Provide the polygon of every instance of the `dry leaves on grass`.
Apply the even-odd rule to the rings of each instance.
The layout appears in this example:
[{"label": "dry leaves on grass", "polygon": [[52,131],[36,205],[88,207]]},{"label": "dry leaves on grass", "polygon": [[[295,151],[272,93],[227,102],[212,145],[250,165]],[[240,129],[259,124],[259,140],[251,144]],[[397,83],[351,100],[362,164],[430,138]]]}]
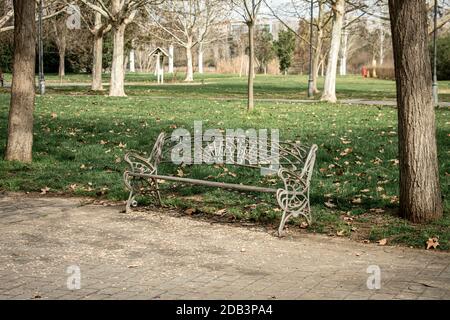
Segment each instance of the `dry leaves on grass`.
[{"label": "dry leaves on grass", "polygon": [[378,241],[378,245],[383,246],[387,244],[387,239],[385,238],[383,239],[382,239]]},{"label": "dry leaves on grass", "polygon": [[197,211],[195,208],[189,208],[184,211],[184,212],[189,215],[191,215]]}]

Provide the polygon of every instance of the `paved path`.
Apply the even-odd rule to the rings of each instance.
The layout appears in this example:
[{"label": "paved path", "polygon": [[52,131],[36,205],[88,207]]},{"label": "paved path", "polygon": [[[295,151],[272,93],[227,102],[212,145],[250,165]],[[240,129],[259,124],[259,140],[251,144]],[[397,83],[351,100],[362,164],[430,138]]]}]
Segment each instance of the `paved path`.
[{"label": "paved path", "polygon": [[[343,299],[450,299],[450,253],[436,252],[356,243],[349,240],[310,235],[293,238],[289,236],[279,239],[262,230],[210,223],[179,216],[172,212],[136,212],[129,215],[120,212],[124,206],[108,206],[84,204],[81,199],[24,196],[20,194],[0,195],[0,299],[165,299]],[[369,290],[366,283],[369,276],[367,269],[371,264],[381,267],[381,290]],[[78,266],[81,274],[79,290],[68,290],[67,280],[76,277]],[[76,266],[70,274],[66,273],[69,266]],[[77,281],[68,282],[76,287]]]}]

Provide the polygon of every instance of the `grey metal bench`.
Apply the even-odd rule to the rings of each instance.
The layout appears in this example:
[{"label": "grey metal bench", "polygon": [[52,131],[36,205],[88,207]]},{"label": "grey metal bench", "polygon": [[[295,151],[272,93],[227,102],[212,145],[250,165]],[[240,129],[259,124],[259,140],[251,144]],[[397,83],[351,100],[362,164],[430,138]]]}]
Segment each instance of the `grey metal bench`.
[{"label": "grey metal bench", "polygon": [[[130,192],[126,205],[126,213],[130,212],[132,206],[137,206],[136,196],[140,195],[153,197],[157,204],[161,206],[161,198],[157,180],[163,180],[198,185],[252,192],[274,193],[279,206],[283,212],[278,231],[280,237],[288,218],[303,216],[310,225],[312,220],[309,197],[310,184],[316,157],[317,145],[313,145],[308,149],[296,143],[290,142],[280,142],[278,147],[280,162],[276,175],[284,183],[284,188],[275,188],[243,185],[187,178],[158,173],[158,168],[162,162],[169,162],[168,157],[171,153],[173,141],[170,137],[166,137],[162,132],[157,139],[149,158],[133,153],[126,153],[125,160],[130,166],[124,173],[123,177],[125,185]],[[257,169],[267,168],[267,164],[252,165],[247,162],[233,165]]]}]

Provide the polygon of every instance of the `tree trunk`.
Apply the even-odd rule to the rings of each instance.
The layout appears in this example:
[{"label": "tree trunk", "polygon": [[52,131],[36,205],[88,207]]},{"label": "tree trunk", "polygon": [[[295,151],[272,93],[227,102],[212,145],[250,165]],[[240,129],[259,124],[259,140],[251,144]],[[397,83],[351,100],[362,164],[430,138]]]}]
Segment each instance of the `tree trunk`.
[{"label": "tree trunk", "polygon": [[348,38],[348,34],[347,30],[344,30],[342,36],[342,46],[341,50],[340,69],[340,75],[342,76],[346,76],[347,74],[347,54]]},{"label": "tree trunk", "polygon": [[94,38],[93,51],[93,59],[92,76],[92,80],[91,89],[94,91],[103,91],[102,78],[103,64],[102,60],[103,56],[103,43],[104,29],[102,25],[102,20],[101,22],[102,17],[100,13],[95,13],[95,25],[93,33]]},{"label": "tree trunk", "polygon": [[63,78],[65,75],[65,61],[66,43],[66,39],[65,34],[61,36],[61,42],[58,49],[59,55],[59,70],[58,74],[60,78]]},{"label": "tree trunk", "polygon": [[94,35],[94,42],[93,57],[92,80],[92,85],[91,87],[93,91],[103,91],[102,79],[103,61],[102,63],[103,51],[103,32],[99,32]]},{"label": "tree trunk", "polygon": [[65,64],[66,42],[66,38],[67,32],[66,19],[58,17],[53,20],[53,24],[55,35],[55,41],[58,51],[59,59],[59,63],[58,76],[62,79],[65,75]]},{"label": "tree trunk", "polygon": [[442,216],[443,211],[439,181],[436,136],[436,129],[432,93],[431,63],[428,48],[428,42],[427,9],[425,0],[389,0],[394,57],[397,92],[398,115],[399,151],[400,179],[400,215],[414,222],[424,222],[436,219]]},{"label": "tree trunk", "polygon": [[383,26],[381,26],[380,31],[380,38],[379,63],[380,67],[383,67],[384,61],[384,42],[385,36]]},{"label": "tree trunk", "polygon": [[32,162],[33,129],[33,117],[35,94],[35,55],[36,23],[29,23],[35,19],[35,1],[30,1],[14,0],[14,51],[13,74],[11,93],[11,98],[8,125],[8,135],[5,159],[11,161]]},{"label": "tree trunk", "polygon": [[133,73],[136,72],[135,69],[135,50],[133,49],[130,50],[129,59],[129,71]]},{"label": "tree trunk", "polygon": [[113,26],[113,54],[111,72],[110,89],[109,96],[126,96],[124,89],[124,80],[125,76],[124,61],[124,36],[125,32],[126,24],[121,24]]},{"label": "tree trunk", "polygon": [[198,71],[201,75],[202,74],[204,73],[203,63],[203,59],[204,53],[203,44],[201,43],[199,43],[198,52]]},{"label": "tree trunk", "polygon": [[317,87],[320,60],[323,42],[323,29],[319,28],[317,33],[316,44],[316,48],[314,52],[313,65],[313,73],[312,71],[313,77],[313,92],[314,94],[318,94],[320,92]]},{"label": "tree trunk", "polygon": [[325,79],[324,90],[321,100],[333,103],[337,101],[335,89],[336,83],[337,62],[338,62],[339,51],[341,39],[341,34],[343,23],[343,19],[345,11],[345,0],[336,0],[335,4],[333,8],[333,17],[332,36]]},{"label": "tree trunk", "polygon": [[171,44],[169,47],[169,64],[168,71],[169,73],[173,73],[174,71],[174,46]]},{"label": "tree trunk", "polygon": [[254,94],[253,90],[254,82],[254,22],[252,21],[247,23],[248,27],[249,45],[249,60],[248,67],[249,65],[248,72],[248,102],[247,111],[252,111],[254,108]]},{"label": "tree trunk", "polygon": [[318,15],[317,22],[318,28],[316,38],[316,47],[314,51],[312,77],[313,82],[312,85],[312,90],[314,94],[320,93],[317,87],[318,78],[319,70],[320,60],[322,53],[323,39],[324,35],[323,26],[323,10],[324,2],[319,0],[318,5]]},{"label": "tree trunk", "polygon": [[192,40],[188,41],[186,48],[187,67],[186,72],[186,77],[184,81],[189,82],[193,81],[193,66],[192,47]]}]

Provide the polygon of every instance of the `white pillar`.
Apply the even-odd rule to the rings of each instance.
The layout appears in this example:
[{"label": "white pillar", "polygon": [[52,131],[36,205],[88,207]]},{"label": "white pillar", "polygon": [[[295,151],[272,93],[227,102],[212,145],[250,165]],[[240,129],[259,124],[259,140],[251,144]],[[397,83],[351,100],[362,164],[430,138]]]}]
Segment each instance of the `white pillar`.
[{"label": "white pillar", "polygon": [[160,66],[160,63],[159,52],[156,56],[156,63],[155,70],[155,74],[157,78],[157,82],[159,83]]},{"label": "white pillar", "polygon": [[169,66],[168,71],[169,73],[173,73],[174,71],[174,46],[171,44],[169,47]]},{"label": "white pillar", "polygon": [[133,73],[135,72],[135,53],[133,48],[130,52],[129,59],[129,71]]}]

